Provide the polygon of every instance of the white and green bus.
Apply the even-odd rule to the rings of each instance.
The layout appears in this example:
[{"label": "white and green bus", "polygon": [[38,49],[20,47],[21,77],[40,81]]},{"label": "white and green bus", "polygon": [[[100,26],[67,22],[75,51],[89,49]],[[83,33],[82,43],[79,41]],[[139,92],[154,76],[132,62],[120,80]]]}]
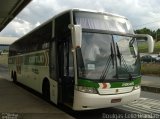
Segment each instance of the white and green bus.
[{"label": "white and green bus", "polygon": [[125,104],[138,99],[140,96],[140,85],[141,81],[140,64],[140,59],[136,41],[144,39],[148,42],[149,52],[152,52],[154,43],[152,37],[148,35],[135,35],[131,25],[125,17],[119,15],[108,13],[76,9],[70,9],[59,14],[54,17],[19,39],[12,44],[9,49],[9,72],[14,82],[18,82],[23,84],[42,94],[46,99],[51,101],[56,104],[62,103],[70,107],[74,110],[86,110],[110,107]]}]

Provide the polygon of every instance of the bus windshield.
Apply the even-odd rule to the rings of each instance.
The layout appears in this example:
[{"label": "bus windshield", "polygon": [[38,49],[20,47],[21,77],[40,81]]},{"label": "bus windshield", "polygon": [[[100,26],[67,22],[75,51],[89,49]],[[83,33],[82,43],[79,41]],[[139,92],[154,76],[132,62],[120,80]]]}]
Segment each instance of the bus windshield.
[{"label": "bus windshield", "polygon": [[121,36],[117,35],[113,35],[113,38],[115,46],[116,52],[117,68],[118,77],[121,78],[127,77],[129,74],[130,78],[139,76],[140,74],[140,62],[138,53],[138,49],[136,39],[133,37]]},{"label": "bus windshield", "polygon": [[135,38],[117,35],[113,35],[109,34],[83,32],[82,35],[82,44],[81,49],[78,50],[77,54],[79,77],[82,78],[93,80],[112,81],[119,79],[124,80],[129,79],[129,76],[138,76],[140,71],[138,57],[137,44]]}]

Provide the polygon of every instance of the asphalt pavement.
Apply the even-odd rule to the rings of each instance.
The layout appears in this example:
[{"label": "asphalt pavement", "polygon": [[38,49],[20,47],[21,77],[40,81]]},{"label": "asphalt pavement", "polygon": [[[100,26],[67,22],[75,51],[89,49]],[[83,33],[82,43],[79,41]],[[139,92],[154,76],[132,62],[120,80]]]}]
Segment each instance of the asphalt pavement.
[{"label": "asphalt pavement", "polygon": [[4,78],[11,81],[11,79],[9,75],[8,68],[8,66],[3,64],[0,64],[0,78],[2,78],[6,77]]},{"label": "asphalt pavement", "polygon": [[160,93],[160,77],[158,76],[148,76],[144,75],[146,76],[142,76],[141,85],[141,89],[144,91],[152,92],[156,93]]},{"label": "asphalt pavement", "polygon": [[55,106],[54,106],[47,102],[35,95],[31,93],[19,86],[14,84],[13,82],[0,78],[0,119],[12,119],[10,118],[17,119],[34,119],[32,118],[41,119],[73,119],[73,117],[62,111]]},{"label": "asphalt pavement", "polygon": [[73,119],[75,118],[71,116],[65,112],[58,108],[54,105],[47,102],[41,98],[39,96],[32,93],[27,90],[22,86],[16,85],[12,82],[12,80],[9,75],[7,65],[0,64],[0,119]]}]

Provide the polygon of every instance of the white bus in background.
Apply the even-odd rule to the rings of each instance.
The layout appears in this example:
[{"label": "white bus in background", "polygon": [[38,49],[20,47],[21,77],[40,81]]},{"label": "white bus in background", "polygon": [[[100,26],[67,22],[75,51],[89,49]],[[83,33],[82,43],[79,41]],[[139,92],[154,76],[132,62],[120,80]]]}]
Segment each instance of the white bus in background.
[{"label": "white bus in background", "polygon": [[140,84],[141,80],[140,67],[140,59],[137,46],[137,37],[140,37],[148,42],[149,52],[153,52],[153,40],[151,36],[142,34],[143,35],[135,35],[132,27],[127,18],[122,16],[109,13],[86,10],[74,9],[70,9],[59,14],[19,39],[10,46],[9,51],[9,72],[14,82],[19,82],[35,90],[43,95],[47,99],[57,104],[62,103],[70,107],[74,110],[86,110],[110,107],[118,105],[126,104],[140,98]]},{"label": "white bus in background", "polygon": [[8,54],[9,48],[10,45],[18,39],[17,37],[0,37],[0,53],[1,55],[6,54]]}]

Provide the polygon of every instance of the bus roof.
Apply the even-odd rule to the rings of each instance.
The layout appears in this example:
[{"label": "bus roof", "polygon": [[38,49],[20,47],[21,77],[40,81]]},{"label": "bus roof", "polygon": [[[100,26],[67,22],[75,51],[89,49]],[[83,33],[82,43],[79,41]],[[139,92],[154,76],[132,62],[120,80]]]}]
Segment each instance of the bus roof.
[{"label": "bus roof", "polygon": [[66,12],[77,11],[88,12],[93,13],[97,13],[106,15],[111,16],[120,17],[126,19],[128,19],[126,17],[116,14],[112,13],[99,11],[87,9],[71,8],[73,9],[69,9],[61,12],[50,19],[47,21],[51,21],[49,20],[54,19],[57,17],[62,15],[63,14],[68,13]]},{"label": "bus roof", "polygon": [[126,17],[113,13],[106,12],[102,11],[93,10],[83,9],[74,8],[70,10],[75,11],[82,11],[87,12],[96,13],[105,14],[105,15],[119,17],[127,19],[126,18]]}]

